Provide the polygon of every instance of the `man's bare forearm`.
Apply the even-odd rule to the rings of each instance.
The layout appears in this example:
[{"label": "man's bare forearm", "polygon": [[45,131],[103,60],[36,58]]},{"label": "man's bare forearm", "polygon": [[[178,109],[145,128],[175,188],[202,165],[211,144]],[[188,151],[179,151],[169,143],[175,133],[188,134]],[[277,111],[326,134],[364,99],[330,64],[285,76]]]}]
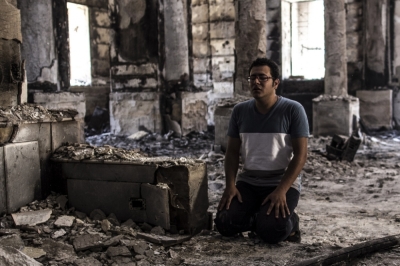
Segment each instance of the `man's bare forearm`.
[{"label": "man's bare forearm", "polygon": [[288,167],[279,185],[278,184],[277,190],[281,190],[285,193],[289,190],[292,184],[293,184],[297,177],[300,173],[306,161],[306,156],[295,155],[292,159],[288,166]]},{"label": "man's bare forearm", "polygon": [[235,181],[239,165],[239,156],[235,154],[229,153],[227,153],[225,159],[225,164],[224,162],[226,181],[226,187],[230,187],[235,186]]}]

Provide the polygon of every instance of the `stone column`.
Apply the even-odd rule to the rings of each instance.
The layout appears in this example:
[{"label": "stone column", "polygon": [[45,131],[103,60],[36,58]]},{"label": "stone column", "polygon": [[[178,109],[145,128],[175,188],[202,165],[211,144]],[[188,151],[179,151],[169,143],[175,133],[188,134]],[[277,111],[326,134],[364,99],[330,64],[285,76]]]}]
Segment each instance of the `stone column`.
[{"label": "stone column", "polygon": [[20,98],[22,87],[23,77],[23,73],[20,50],[20,44],[22,41],[20,11],[14,6],[5,0],[0,0],[0,107],[12,106],[22,102]]},{"label": "stone column", "polygon": [[313,99],[313,136],[341,134],[349,136],[353,130],[353,126],[354,116],[359,117],[359,102],[357,98],[348,95],[347,90],[347,62],[346,37],[345,0],[331,0],[324,1],[325,15],[325,94]]},{"label": "stone column", "polygon": [[53,27],[53,23],[52,0],[38,0],[32,1],[18,0],[18,6],[21,11],[22,35],[24,40],[22,44],[22,58],[26,60],[27,79],[29,84],[29,88],[47,89],[48,90],[53,91],[57,90],[58,68],[57,58],[55,48],[55,41]]},{"label": "stone column", "polygon": [[184,73],[189,74],[188,38],[186,10],[184,8],[183,0],[164,0],[164,16],[165,50],[166,61],[165,64],[165,79],[168,81],[175,80],[179,80]]},{"label": "stone column", "polygon": [[328,94],[338,96],[347,96],[347,67],[346,44],[346,21],[345,0],[332,0],[330,1],[324,1],[325,13],[325,94]]},{"label": "stone column", "polygon": [[365,48],[365,83],[366,89],[372,89],[379,86],[386,86],[388,79],[388,71],[386,62],[386,39],[387,25],[386,20],[387,0],[369,0],[365,2],[366,21],[365,19],[365,41],[366,39]]},{"label": "stone column", "polygon": [[234,86],[235,94],[249,96],[250,94],[248,87],[247,76],[248,78],[248,69],[252,61],[253,61],[258,57],[265,57],[267,48],[267,22],[266,13],[267,9],[265,0],[241,0],[235,1],[236,5],[236,23],[235,27],[236,37],[235,41],[236,55],[236,69],[235,73],[236,77]]}]

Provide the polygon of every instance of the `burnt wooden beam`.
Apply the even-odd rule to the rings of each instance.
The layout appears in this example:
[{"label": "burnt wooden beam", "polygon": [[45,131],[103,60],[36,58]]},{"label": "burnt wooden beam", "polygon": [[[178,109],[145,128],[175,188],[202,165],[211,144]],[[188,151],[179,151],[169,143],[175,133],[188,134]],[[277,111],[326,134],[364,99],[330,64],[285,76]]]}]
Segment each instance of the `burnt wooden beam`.
[{"label": "burnt wooden beam", "polygon": [[347,261],[354,258],[375,252],[385,249],[391,248],[400,244],[400,235],[393,235],[391,236],[375,239],[354,245],[350,247],[345,248],[326,254],[321,255],[307,260],[302,261],[296,264],[293,264],[293,266],[319,266],[332,265],[343,261]]},{"label": "burnt wooden beam", "polygon": [[68,91],[70,87],[70,59],[69,38],[68,17],[67,0],[53,0],[53,18],[56,36],[55,37],[57,51],[58,57],[58,65],[59,73],[60,89],[63,91]]}]

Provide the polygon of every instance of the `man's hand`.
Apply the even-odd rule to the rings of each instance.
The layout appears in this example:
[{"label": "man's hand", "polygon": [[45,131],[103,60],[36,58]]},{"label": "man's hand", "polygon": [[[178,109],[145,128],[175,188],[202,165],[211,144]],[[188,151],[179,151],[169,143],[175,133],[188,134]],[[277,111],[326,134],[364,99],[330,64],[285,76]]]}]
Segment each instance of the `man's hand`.
[{"label": "man's hand", "polygon": [[221,211],[226,205],[226,210],[228,210],[230,206],[232,200],[236,195],[238,199],[242,204],[242,198],[240,193],[236,187],[237,186],[233,186],[231,187],[226,187],[226,188],[220,201],[218,206],[218,210]]},{"label": "man's hand", "polygon": [[266,197],[262,204],[263,205],[264,205],[269,201],[270,201],[270,205],[266,213],[268,216],[275,207],[275,217],[279,219],[279,213],[281,213],[283,218],[285,218],[286,214],[290,216],[290,212],[286,201],[286,193],[280,190],[274,190],[273,192]]}]

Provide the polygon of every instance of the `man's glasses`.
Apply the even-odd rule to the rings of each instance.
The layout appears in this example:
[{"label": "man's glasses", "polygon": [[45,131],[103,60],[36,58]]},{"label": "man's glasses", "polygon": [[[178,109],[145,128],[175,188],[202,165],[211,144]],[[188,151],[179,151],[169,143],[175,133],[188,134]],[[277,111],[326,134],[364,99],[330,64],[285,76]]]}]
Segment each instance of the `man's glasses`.
[{"label": "man's glasses", "polygon": [[251,76],[250,76],[247,78],[248,82],[255,82],[257,78],[260,82],[267,82],[268,80],[273,78],[274,77],[264,76],[253,75]]}]

